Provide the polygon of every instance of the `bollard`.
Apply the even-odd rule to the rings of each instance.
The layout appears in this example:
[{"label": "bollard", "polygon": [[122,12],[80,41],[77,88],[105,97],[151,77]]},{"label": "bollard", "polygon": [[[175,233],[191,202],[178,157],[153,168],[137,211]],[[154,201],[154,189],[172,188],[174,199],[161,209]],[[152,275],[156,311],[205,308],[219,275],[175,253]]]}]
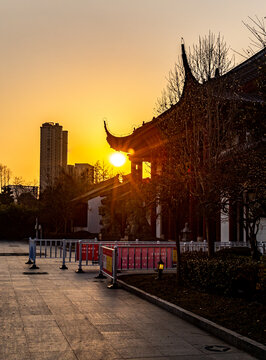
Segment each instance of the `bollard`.
[{"label": "bollard", "polygon": [[36,239],[32,240],[34,241],[33,250],[33,265],[29,268],[32,269],[38,269],[40,268],[36,266]]},{"label": "bollard", "polygon": [[24,264],[33,264],[32,260],[31,259],[31,251],[32,245],[31,247],[32,241],[31,236],[29,239],[29,257],[28,261]]},{"label": "bollard", "polygon": [[76,269],[76,273],[84,273],[84,271],[82,269],[82,240],[80,240],[79,243],[79,266],[77,271]]},{"label": "bollard", "polygon": [[62,264],[60,268],[60,269],[65,270],[69,268],[65,265],[66,251],[66,241],[67,240],[63,239],[63,257]]}]

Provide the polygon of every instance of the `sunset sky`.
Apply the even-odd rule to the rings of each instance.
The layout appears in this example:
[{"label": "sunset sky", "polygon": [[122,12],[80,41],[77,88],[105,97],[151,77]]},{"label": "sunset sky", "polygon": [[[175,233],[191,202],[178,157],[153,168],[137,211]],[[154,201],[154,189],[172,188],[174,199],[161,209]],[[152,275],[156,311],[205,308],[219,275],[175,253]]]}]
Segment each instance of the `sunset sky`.
[{"label": "sunset sky", "polygon": [[[209,30],[221,34],[233,50],[240,51],[249,45],[249,33],[243,25],[241,20],[247,21],[249,16],[263,17],[266,12],[266,2],[262,0],[200,0],[179,1],[175,0],[0,0],[0,42],[1,46],[0,67],[0,163],[10,168],[13,176],[21,176],[28,182],[39,181],[40,141],[40,125],[47,121],[59,122],[69,133],[68,164],[85,162],[94,163],[98,160],[108,161],[108,157],[112,152],[105,139],[103,119],[106,119],[111,132],[117,135],[126,135],[145,121],[150,121],[155,114],[154,109],[156,101],[166,83],[165,78],[180,54],[180,39],[184,37],[186,48],[197,42],[198,36],[207,34]],[[236,54],[236,63],[241,60]]]}]

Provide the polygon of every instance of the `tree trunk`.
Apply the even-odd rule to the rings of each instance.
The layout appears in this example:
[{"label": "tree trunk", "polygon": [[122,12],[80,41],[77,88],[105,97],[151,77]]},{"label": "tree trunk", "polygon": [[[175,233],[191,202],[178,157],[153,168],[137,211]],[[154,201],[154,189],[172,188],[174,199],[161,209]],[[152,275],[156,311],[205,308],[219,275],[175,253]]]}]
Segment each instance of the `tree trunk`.
[{"label": "tree trunk", "polygon": [[181,259],[180,242],[180,237],[178,233],[177,232],[176,225],[175,228],[175,237],[176,243],[177,259],[176,276],[178,286],[183,284],[183,279],[181,271]]},{"label": "tree trunk", "polygon": [[260,258],[260,252],[258,250],[257,246],[256,233],[255,235],[254,233],[249,235],[249,239],[251,248],[251,255],[253,260],[258,261]]},{"label": "tree trunk", "polygon": [[206,227],[206,235],[208,246],[208,255],[209,257],[213,257],[214,253],[214,240],[210,230],[210,222],[208,218],[206,217],[205,221]]}]

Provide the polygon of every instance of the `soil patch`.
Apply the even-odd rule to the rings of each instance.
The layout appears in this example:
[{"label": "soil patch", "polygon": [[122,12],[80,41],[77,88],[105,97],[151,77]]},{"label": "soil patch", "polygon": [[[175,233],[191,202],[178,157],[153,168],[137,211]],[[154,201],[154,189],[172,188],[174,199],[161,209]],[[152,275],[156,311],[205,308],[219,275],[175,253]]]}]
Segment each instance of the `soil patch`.
[{"label": "soil patch", "polygon": [[146,292],[159,297],[225,327],[256,341],[266,345],[266,308],[265,299],[261,296],[255,296],[251,299],[247,299],[238,297],[230,297],[202,292],[185,286],[177,287],[175,274],[163,274],[162,280],[156,280],[157,274],[150,274],[146,275],[122,275],[121,280]]}]

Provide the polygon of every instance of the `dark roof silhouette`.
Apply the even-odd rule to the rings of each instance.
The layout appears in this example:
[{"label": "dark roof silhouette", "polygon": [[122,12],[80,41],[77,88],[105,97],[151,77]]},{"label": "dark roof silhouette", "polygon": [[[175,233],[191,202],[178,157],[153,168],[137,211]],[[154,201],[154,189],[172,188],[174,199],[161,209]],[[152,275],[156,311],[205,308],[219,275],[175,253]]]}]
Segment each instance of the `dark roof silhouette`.
[{"label": "dark roof silhouette", "polygon": [[[169,109],[164,112],[157,117],[137,128],[129,135],[121,137],[113,135],[108,129],[105,121],[104,126],[107,136],[107,141],[112,148],[118,151],[126,152],[133,155],[136,159],[139,151],[141,157],[145,157],[145,153],[149,153],[160,145],[166,140],[162,138],[161,132],[158,127],[160,123],[168,119],[172,112],[176,111],[181,107],[183,102],[187,100],[191,103],[195,94],[202,89],[206,89],[211,86],[213,89],[212,96],[216,96],[225,101],[239,101],[242,103],[254,103],[265,104],[265,96],[258,90],[257,81],[261,75],[265,76],[265,62],[266,50],[265,48],[235,67],[224,75],[213,78],[202,84],[197,81],[193,75],[188,62],[184,44],[182,44],[182,57],[185,74],[185,81],[182,95],[179,101]],[[215,92],[215,85],[218,89],[219,84],[219,91]],[[223,90],[221,91],[221,85],[222,83]]]}]

